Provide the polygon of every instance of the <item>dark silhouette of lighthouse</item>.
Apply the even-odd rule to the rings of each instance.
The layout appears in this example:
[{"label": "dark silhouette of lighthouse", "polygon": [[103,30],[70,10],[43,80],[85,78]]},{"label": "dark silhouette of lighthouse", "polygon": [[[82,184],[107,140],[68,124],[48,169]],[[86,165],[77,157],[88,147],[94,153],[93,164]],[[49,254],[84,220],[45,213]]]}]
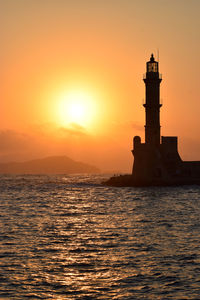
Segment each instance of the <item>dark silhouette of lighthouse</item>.
[{"label": "dark silhouette of lighthouse", "polygon": [[160,143],[160,108],[163,104],[160,104],[160,86],[161,80],[162,82],[161,76],[159,73],[158,64],[159,63],[154,60],[154,57],[152,53],[150,60],[146,64],[146,73],[143,80],[144,80],[146,88],[146,101],[144,105],[146,114],[145,135],[145,142],[146,144],[155,145],[159,145]]},{"label": "dark silhouette of lighthouse", "polygon": [[162,80],[161,75],[159,72],[159,65],[152,54],[149,61],[146,64],[146,72],[143,79],[145,83],[145,102],[143,105],[145,109],[145,142],[142,142],[140,136],[135,136],[133,139],[133,148],[132,152],[134,159],[132,171],[132,175],[123,175],[111,177],[106,183],[107,185],[120,186],[146,186],[169,185],[196,184],[200,184],[200,161],[182,161],[182,160],[178,152],[178,140],[176,136],[160,136],[160,109],[162,105],[160,102],[160,84]]},{"label": "dark silhouette of lighthouse", "polygon": [[144,183],[143,184],[147,185],[159,180],[168,180],[173,172],[173,176],[180,171],[181,159],[177,150],[177,137],[161,137],[160,131],[160,109],[162,105],[160,102],[160,84],[162,80],[161,75],[159,72],[159,63],[154,58],[153,53],[146,65],[146,72],[143,78],[145,85],[145,102],[143,105],[145,109],[145,142],[142,144],[140,136],[135,136],[133,140],[133,149],[132,151],[134,158],[132,173],[133,179],[138,184]]}]

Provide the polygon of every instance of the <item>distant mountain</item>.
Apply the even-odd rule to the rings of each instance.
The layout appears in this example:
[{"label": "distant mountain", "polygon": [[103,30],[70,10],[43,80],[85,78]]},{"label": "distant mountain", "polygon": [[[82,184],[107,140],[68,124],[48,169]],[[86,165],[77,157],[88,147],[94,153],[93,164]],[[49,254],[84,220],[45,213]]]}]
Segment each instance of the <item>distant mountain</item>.
[{"label": "distant mountain", "polygon": [[84,163],[75,161],[65,156],[51,156],[53,157],[48,157],[41,159],[37,159],[24,162],[18,162],[0,163],[0,174],[65,174],[86,173],[99,173],[100,171],[99,169],[94,166]]}]

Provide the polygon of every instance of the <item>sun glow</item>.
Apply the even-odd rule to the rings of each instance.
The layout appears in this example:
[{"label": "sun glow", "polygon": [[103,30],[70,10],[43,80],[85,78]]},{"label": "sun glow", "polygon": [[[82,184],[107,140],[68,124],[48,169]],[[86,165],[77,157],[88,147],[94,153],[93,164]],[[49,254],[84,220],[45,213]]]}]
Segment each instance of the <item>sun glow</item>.
[{"label": "sun glow", "polygon": [[75,123],[79,125],[85,127],[90,127],[95,118],[95,114],[97,113],[97,107],[96,100],[93,96],[88,93],[84,91],[76,90],[72,90],[74,91],[68,91],[61,94],[59,98],[58,105],[58,117],[59,121],[63,126],[67,126],[73,123]]}]

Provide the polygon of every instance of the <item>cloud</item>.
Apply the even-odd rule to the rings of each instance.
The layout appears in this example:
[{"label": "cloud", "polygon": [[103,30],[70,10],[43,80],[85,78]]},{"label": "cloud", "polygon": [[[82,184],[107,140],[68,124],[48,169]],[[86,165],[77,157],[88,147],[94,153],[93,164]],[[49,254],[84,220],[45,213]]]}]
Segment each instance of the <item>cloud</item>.
[{"label": "cloud", "polygon": [[137,122],[128,121],[122,122],[118,121],[120,122],[113,122],[113,125],[112,130],[117,130],[118,132],[119,128],[121,130],[127,130],[132,131],[132,129],[135,129],[137,131],[144,131],[144,127],[141,123]]},{"label": "cloud", "polygon": [[13,130],[3,130],[1,131],[0,132],[0,162],[4,162],[12,160],[18,160],[20,161],[28,158],[31,152],[32,152],[35,147],[34,146],[35,142],[34,138],[25,133],[18,132]]},{"label": "cloud", "polygon": [[70,124],[70,127],[61,127],[58,129],[60,132],[68,135],[83,136],[89,135],[85,129],[85,128],[75,123]]},{"label": "cloud", "polygon": [[144,129],[144,125],[142,125],[139,123],[133,123],[132,121],[131,126],[131,127],[137,131],[142,131],[143,133]]},{"label": "cloud", "polygon": [[83,127],[76,124],[71,124],[71,128],[57,128],[50,124],[41,124],[31,127],[27,132],[23,132],[12,130],[4,130],[0,131],[0,162],[13,161],[23,161],[29,159],[39,158],[51,155],[68,155],[75,159],[78,152],[82,147],[86,152],[87,146],[90,142],[90,136]]},{"label": "cloud", "polygon": [[5,131],[0,131],[0,153],[14,152],[18,149],[23,149],[23,148],[28,146],[29,144],[29,137],[25,134],[21,133],[11,130],[3,130]]},{"label": "cloud", "polygon": [[[57,128],[51,124],[40,124],[34,127],[30,128],[25,132],[23,132],[12,130],[8,130],[0,131],[0,162],[17,161],[23,161],[57,155],[64,155],[76,160],[95,165],[101,169],[112,170],[128,169],[131,164],[132,157],[130,151],[130,145],[123,141],[123,139],[116,136],[109,135],[97,136],[89,134],[84,128],[76,124],[71,124],[70,128],[67,127]],[[119,130],[115,130],[116,134],[119,132],[121,127],[119,125]],[[121,132],[123,138],[123,129]]]}]

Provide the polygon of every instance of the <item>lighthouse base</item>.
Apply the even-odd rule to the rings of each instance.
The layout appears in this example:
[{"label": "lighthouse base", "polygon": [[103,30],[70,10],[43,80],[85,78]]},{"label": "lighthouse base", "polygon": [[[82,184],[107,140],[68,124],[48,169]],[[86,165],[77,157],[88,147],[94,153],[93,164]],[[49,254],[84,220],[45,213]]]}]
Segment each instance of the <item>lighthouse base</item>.
[{"label": "lighthouse base", "polygon": [[120,187],[127,186],[163,186],[200,184],[200,161],[182,161],[179,155],[177,148],[177,137],[162,137],[162,142],[158,145],[154,145],[146,143],[141,143],[141,139],[138,136],[134,138],[134,148],[132,151],[134,158],[133,170],[131,175],[124,175],[111,177],[105,184],[111,186],[116,186]]}]

